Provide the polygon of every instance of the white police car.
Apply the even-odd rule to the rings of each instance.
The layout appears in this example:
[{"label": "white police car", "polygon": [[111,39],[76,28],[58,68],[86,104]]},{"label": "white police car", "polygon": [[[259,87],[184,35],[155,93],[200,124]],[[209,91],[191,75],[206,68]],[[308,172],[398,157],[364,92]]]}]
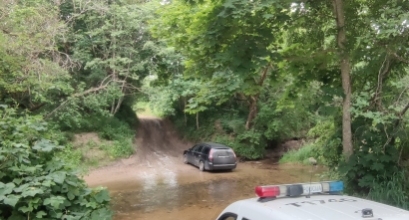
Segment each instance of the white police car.
[{"label": "white police car", "polygon": [[343,187],[343,182],[339,181],[327,181],[325,182],[303,183],[264,186],[256,186],[255,191],[258,196],[257,198],[246,199],[235,202],[230,205],[218,216],[217,220],[354,220],[358,219],[363,220],[409,220],[409,211],[383,204],[359,198],[342,195]]}]

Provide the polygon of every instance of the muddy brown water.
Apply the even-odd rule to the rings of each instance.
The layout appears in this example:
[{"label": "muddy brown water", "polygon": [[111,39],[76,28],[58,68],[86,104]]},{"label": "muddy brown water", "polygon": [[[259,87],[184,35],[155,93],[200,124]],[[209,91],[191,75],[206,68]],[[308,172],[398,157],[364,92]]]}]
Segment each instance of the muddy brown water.
[{"label": "muddy brown water", "polygon": [[115,213],[114,219],[117,220],[161,219],[166,220],[178,219],[195,220],[216,219],[217,215],[229,204],[239,199],[254,197],[254,187],[258,185],[263,185],[302,182],[309,182],[311,177],[313,181],[320,180],[319,175],[323,170],[323,168],[314,168],[296,165],[270,165],[263,163],[248,162],[239,164],[237,170],[230,172],[200,172],[197,168],[183,164],[181,160],[179,165],[185,168],[180,167],[173,172],[172,169],[162,172],[157,172],[151,175],[142,175],[138,177],[131,175],[127,175],[122,178],[111,181],[109,176],[106,176],[106,181],[101,180],[97,183],[89,184],[92,186],[106,186],[112,195],[112,208]]},{"label": "muddy brown water", "polygon": [[190,147],[191,143],[180,141],[172,131],[171,125],[157,119],[145,119],[141,123],[136,140],[138,151],[134,156],[111,165],[90,172],[84,179],[91,187],[100,186],[107,187],[110,192],[112,200],[112,208],[115,212],[114,220],[154,220],[158,219],[165,220],[179,219],[184,220],[201,220],[216,219],[217,215],[228,205],[236,200],[254,197],[254,186],[263,185],[316,181],[320,180],[320,174],[325,168],[295,165],[277,165],[268,160],[257,162],[243,162],[238,164],[238,168],[232,172],[200,172],[197,168],[190,165],[183,164],[181,154],[183,149]]}]

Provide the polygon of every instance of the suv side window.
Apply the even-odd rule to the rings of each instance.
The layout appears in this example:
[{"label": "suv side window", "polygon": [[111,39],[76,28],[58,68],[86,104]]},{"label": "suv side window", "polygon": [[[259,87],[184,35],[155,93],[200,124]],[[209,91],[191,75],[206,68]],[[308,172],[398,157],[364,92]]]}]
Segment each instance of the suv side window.
[{"label": "suv side window", "polygon": [[192,147],[191,151],[193,152],[198,150],[199,148],[200,147],[202,146],[198,145],[194,145],[196,146]]},{"label": "suv side window", "polygon": [[201,145],[199,145],[198,148],[197,147],[194,151],[198,153],[200,153],[202,150],[203,146]]},{"label": "suv side window", "polygon": [[225,213],[217,220],[236,220],[238,216],[237,215],[237,214],[232,213],[228,212],[226,213]]},{"label": "suv side window", "polygon": [[208,155],[210,151],[210,147],[206,146],[204,146],[202,152],[203,154]]}]

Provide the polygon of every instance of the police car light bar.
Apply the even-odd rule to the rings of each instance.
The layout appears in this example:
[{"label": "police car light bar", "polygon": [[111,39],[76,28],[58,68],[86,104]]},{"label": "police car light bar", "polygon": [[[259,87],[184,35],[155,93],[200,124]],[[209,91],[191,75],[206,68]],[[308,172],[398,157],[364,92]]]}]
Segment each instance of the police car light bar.
[{"label": "police car light bar", "polygon": [[325,181],[321,182],[304,183],[288,184],[275,185],[265,186],[258,186],[254,189],[258,197],[262,198],[283,197],[287,196],[292,197],[304,195],[315,194],[319,193],[334,194],[339,194],[344,190],[344,186],[342,181]]}]

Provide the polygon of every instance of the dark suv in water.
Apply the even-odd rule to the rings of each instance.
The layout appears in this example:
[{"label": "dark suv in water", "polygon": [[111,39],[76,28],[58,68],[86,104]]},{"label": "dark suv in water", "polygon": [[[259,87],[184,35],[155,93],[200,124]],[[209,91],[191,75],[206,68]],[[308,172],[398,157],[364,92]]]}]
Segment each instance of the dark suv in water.
[{"label": "dark suv in water", "polygon": [[200,171],[211,170],[231,170],[235,169],[237,165],[237,161],[236,156],[234,152],[231,148],[221,144],[217,143],[212,143],[206,142],[208,143],[200,143],[195,145],[191,148],[184,151],[183,155],[184,161],[187,165],[189,163],[193,165],[199,167]]}]

